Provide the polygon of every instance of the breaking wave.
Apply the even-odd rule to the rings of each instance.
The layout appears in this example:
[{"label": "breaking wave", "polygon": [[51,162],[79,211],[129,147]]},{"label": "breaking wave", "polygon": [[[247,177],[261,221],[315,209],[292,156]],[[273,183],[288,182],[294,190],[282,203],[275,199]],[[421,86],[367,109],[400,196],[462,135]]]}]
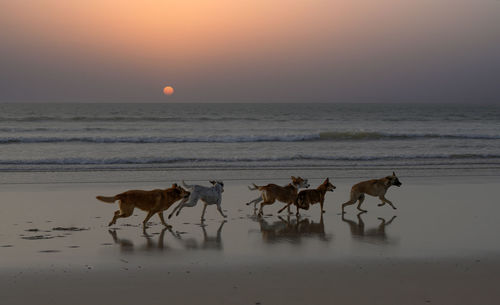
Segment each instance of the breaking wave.
[{"label": "breaking wave", "polygon": [[419,160],[442,159],[500,159],[500,155],[492,154],[436,154],[436,155],[382,156],[360,156],[356,157],[346,156],[326,156],[298,155],[272,158],[268,157],[258,158],[200,158],[178,157],[167,158],[157,157],[106,158],[102,159],[92,158],[52,158],[33,160],[0,160],[0,165],[103,165],[148,164],[164,164],[187,163],[201,164],[208,163],[242,163],[265,162],[294,161],[368,161],[401,160]]},{"label": "breaking wave", "polygon": [[121,136],[48,136],[24,137],[20,136],[4,137],[0,137],[0,144],[27,143],[57,143],[72,142],[95,143],[240,143],[263,142],[294,142],[317,141],[363,141],[386,140],[436,139],[467,139],[496,140],[500,139],[500,135],[448,134],[396,134],[376,132],[359,132],[323,132],[308,134],[268,135],[239,135],[217,136]]}]

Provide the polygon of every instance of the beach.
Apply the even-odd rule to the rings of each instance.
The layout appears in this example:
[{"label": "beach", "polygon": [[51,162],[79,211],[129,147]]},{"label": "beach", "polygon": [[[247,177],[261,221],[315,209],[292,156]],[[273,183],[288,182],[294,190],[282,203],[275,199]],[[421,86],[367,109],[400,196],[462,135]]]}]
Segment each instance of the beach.
[{"label": "beach", "polygon": [[[498,106],[364,104],[361,111],[358,105],[336,104],[0,104],[0,299],[2,304],[25,304],[29,302],[52,304],[121,304],[170,302],[176,304],[310,304],[325,303],[360,304],[499,304],[500,293],[493,286],[500,280],[499,207],[494,192],[500,185],[500,144]],[[96,196],[112,196],[128,190],[164,189],[184,180],[188,184],[210,185],[209,180],[223,180],[222,208],[228,218],[223,218],[212,205],[208,207],[205,221],[201,223],[202,204],[182,210],[181,214],[165,220],[173,227],[167,230],[155,214],[144,231],[141,224],[147,213],[136,209],[130,218],[119,218],[115,226],[107,227],[119,205],[97,201]],[[328,177],[337,188],[326,195],[323,217],[317,204],[299,216],[276,212],[283,207],[282,203],[265,206],[263,216],[246,203],[261,195],[247,187],[254,183],[288,185],[292,176],[304,177],[314,189]],[[378,205],[379,199],[367,195],[362,207],[369,212],[359,214],[355,204],[346,208],[346,214],[341,215],[341,204],[348,201],[351,186],[360,181],[388,176],[394,172],[402,183],[401,187],[392,186],[385,195],[398,209]]]},{"label": "beach", "polygon": [[[500,278],[500,246],[496,240],[500,225],[496,219],[500,208],[493,198],[493,190],[500,185],[499,176],[405,177],[404,173],[399,176],[403,186],[389,188],[387,196],[397,208],[377,207],[378,199],[368,196],[364,203],[367,213],[358,214],[354,206],[347,208],[344,217],[340,213],[340,205],[347,200],[354,178],[331,179],[338,189],[326,195],[325,214],[321,218],[318,204],[301,213],[300,219],[288,214],[276,215],[281,203],[265,207],[264,217],[258,218],[252,206],[244,205],[259,194],[247,189],[250,180],[226,180],[222,207],[229,218],[223,219],[212,206],[208,208],[205,223],[200,222],[202,205],[184,209],[180,215],[166,221],[173,226],[171,230],[164,229],[156,215],[151,220],[150,226],[145,232],[140,225],[146,214],[136,209],[132,217],[120,219],[114,227],[107,226],[117,206],[96,201],[95,195],[112,195],[128,189],[154,189],[180,181],[103,183],[49,183],[5,184],[0,187],[3,210],[0,214],[1,296],[3,304],[23,304],[30,302],[57,304],[80,304],[114,302],[121,304],[171,302],[175,304],[293,304],[328,302],[347,304],[496,304],[500,301],[500,293],[493,287]],[[252,175],[242,170],[225,173],[227,177]],[[323,181],[314,177],[309,181],[314,188]],[[286,179],[282,178],[276,183],[287,184]]]}]

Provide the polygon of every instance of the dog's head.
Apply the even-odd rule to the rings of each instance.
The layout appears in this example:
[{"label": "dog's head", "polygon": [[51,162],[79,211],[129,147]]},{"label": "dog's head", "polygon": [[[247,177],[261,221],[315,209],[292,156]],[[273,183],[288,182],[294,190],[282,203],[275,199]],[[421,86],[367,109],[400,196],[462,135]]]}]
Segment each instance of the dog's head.
[{"label": "dog's head", "polygon": [[299,188],[307,188],[311,185],[308,184],[308,180],[306,179],[300,178],[302,177],[297,177],[291,176],[292,184],[298,187]]},{"label": "dog's head", "polygon": [[394,185],[400,187],[402,184],[396,176],[395,172],[393,172],[391,176],[387,176],[386,178],[388,181],[388,186]]},{"label": "dog's head", "polygon": [[222,181],[218,180],[213,180],[209,181],[213,186],[215,189],[220,191],[221,193],[224,192],[224,183]]},{"label": "dog's head", "polygon": [[184,199],[189,197],[190,196],[190,192],[178,185],[174,183],[171,188],[172,189],[176,190],[175,191],[179,196],[179,197]]},{"label": "dog's head", "polygon": [[326,191],[330,191],[333,192],[336,188],[331,182],[330,184],[329,178],[326,178],[322,185],[326,190]]}]

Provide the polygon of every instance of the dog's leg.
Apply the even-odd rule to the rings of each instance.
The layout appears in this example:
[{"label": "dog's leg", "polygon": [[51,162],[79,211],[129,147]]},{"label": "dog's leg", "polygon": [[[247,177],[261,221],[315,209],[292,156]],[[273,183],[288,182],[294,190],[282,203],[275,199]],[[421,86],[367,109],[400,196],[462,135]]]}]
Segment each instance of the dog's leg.
[{"label": "dog's leg", "polygon": [[186,202],[185,201],[181,201],[174,209],[169,215],[168,218],[169,220],[173,215],[180,207],[182,205]]},{"label": "dog's leg", "polygon": [[134,207],[129,208],[131,207],[122,206],[120,202],[120,210],[116,211],[115,212],[112,221],[107,225],[110,226],[116,223],[116,220],[119,218],[125,218],[131,216],[133,213]]},{"label": "dog's leg", "polygon": [[362,212],[367,212],[367,211],[361,208],[361,206],[365,198],[365,195],[363,194],[359,197],[358,201],[359,200],[358,204],[357,209]]},{"label": "dog's leg", "polygon": [[147,227],[147,223],[150,218],[157,212],[153,211],[149,211],[146,217],[143,221],[143,228],[146,228]]},{"label": "dog's leg", "polygon": [[274,199],[273,201],[265,201],[261,202],[259,211],[258,215],[261,216],[263,215],[263,206],[272,204],[274,203]]},{"label": "dog's leg", "polygon": [[382,200],[382,204],[379,204],[379,206],[381,206],[385,204],[386,203],[388,203],[393,209],[397,209],[396,208],[392,203],[390,200],[386,199],[384,195],[379,196],[379,199]]},{"label": "dog's leg", "polygon": [[324,199],[320,201],[321,213],[321,215],[326,212],[325,211],[323,208],[324,203]]},{"label": "dog's leg", "polygon": [[204,221],[205,220],[204,216],[206,211],[207,205],[207,203],[204,203],[203,209],[201,217],[201,221]]},{"label": "dog's leg", "polygon": [[284,209],[288,209],[288,214],[290,214],[290,205],[292,204],[291,202],[289,203],[282,208],[278,211],[278,214],[282,212]]},{"label": "dog's leg", "polygon": [[187,201],[182,202],[182,203],[179,208],[177,212],[176,211],[176,216],[178,216],[183,208],[186,206],[193,207],[196,205],[200,197],[192,195],[188,198],[190,199]]},{"label": "dog's leg", "polygon": [[165,221],[164,218],[163,211],[159,212],[158,211],[158,215],[160,219],[162,224],[167,228],[171,228],[173,226],[168,225]]},{"label": "dog's leg", "polygon": [[255,199],[250,201],[251,202],[246,203],[246,205],[249,205],[253,203],[254,205],[254,209],[258,203],[263,200],[262,196],[259,196],[259,197]]},{"label": "dog's leg", "polygon": [[300,215],[299,210],[299,206],[297,203],[296,208],[296,217],[299,217]]},{"label": "dog's leg", "polygon": [[352,199],[342,204],[342,214],[344,214],[345,213],[344,208],[347,206],[355,204],[357,200],[352,198],[350,198]]},{"label": "dog's leg", "polygon": [[218,205],[217,203],[217,209],[221,215],[225,218],[228,216],[224,214],[221,208],[220,202]]},{"label": "dog's leg", "polygon": [[120,213],[120,210],[118,210],[114,212],[114,216],[110,222],[109,222],[108,226],[110,226],[116,223],[116,221],[120,216],[119,217]]}]

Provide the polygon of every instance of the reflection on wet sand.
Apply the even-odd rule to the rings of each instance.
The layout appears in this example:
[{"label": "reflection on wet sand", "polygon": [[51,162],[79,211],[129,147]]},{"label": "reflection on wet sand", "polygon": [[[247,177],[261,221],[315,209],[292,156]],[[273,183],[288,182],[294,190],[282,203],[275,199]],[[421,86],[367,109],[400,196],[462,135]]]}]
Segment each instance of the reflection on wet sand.
[{"label": "reflection on wet sand", "polygon": [[397,216],[393,216],[388,222],[384,218],[378,217],[381,222],[377,227],[373,228],[365,229],[365,224],[361,216],[363,214],[367,212],[361,212],[357,214],[358,222],[348,219],[346,219],[344,213],[342,216],[342,221],[346,222],[349,226],[351,234],[353,238],[363,239],[369,241],[374,241],[380,243],[391,243],[388,237],[387,237],[385,229],[393,222],[396,217]]},{"label": "reflection on wet sand", "polygon": [[270,223],[263,218],[259,217],[249,217],[259,223],[263,241],[267,243],[289,242],[294,243],[300,243],[303,238],[317,238],[320,240],[327,242],[331,240],[331,234],[325,234],[323,215],[321,215],[319,223],[312,221],[307,218],[294,217],[292,220],[289,216],[285,219],[280,216],[278,221]]},{"label": "reflection on wet sand", "polygon": [[168,230],[173,236],[174,234],[170,228],[163,228],[159,234],[158,239],[156,242],[153,240],[152,235],[148,234],[144,228],[142,236],[146,239],[146,242],[137,249],[136,249],[132,240],[124,238],[119,238],[116,230],[108,230],[112,237],[114,242],[120,246],[120,252],[126,252],[130,253],[136,250],[143,251],[153,251],[158,250],[160,251],[167,250],[171,247],[166,246],[164,242],[165,232]]},{"label": "reflection on wet sand", "polygon": [[108,230],[113,239],[114,243],[120,245],[120,251],[126,253],[131,253],[137,250],[140,251],[158,251],[171,250],[172,248],[165,243],[165,232],[168,230],[173,237],[174,237],[178,244],[182,245],[182,248],[189,250],[205,250],[209,249],[222,250],[223,246],[221,234],[224,225],[227,221],[223,221],[220,225],[215,236],[208,235],[205,224],[203,222],[201,226],[203,233],[203,240],[199,241],[198,239],[190,237],[186,238],[181,237],[182,232],[174,232],[169,228],[163,228],[159,234],[156,242],[153,238],[153,235],[148,234],[144,228],[142,237],[147,241],[139,247],[135,247],[133,240],[118,237],[117,230]]},{"label": "reflection on wet sand", "polygon": [[207,225],[202,222],[200,226],[201,226],[203,233],[203,239],[201,242],[195,238],[184,238],[178,233],[174,234],[178,241],[182,244],[185,249],[192,250],[198,250],[196,249],[205,250],[209,249],[214,250],[222,250],[223,248],[222,237],[221,232],[222,234],[222,229],[224,225],[227,221],[222,221],[217,231],[215,236],[209,236],[206,229]]}]

